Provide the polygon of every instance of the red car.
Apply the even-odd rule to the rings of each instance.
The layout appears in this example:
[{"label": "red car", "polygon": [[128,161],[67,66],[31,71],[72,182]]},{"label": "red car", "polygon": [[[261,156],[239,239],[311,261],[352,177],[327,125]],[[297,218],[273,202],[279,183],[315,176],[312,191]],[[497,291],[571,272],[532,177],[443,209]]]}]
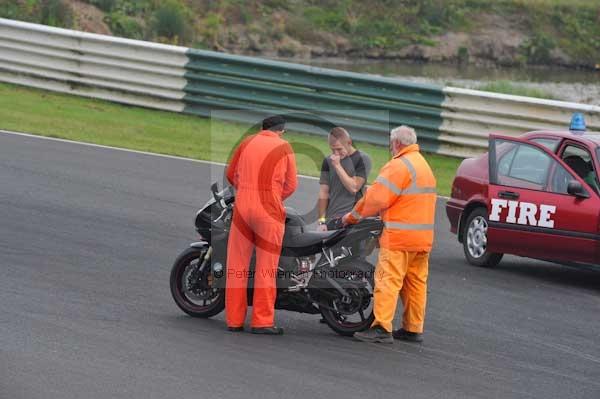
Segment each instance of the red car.
[{"label": "red car", "polygon": [[534,131],[518,137],[490,136],[488,153],[475,158],[464,159],[453,182],[451,198],[447,202],[446,209],[452,231],[463,245],[465,255],[469,263],[480,266],[494,266],[498,264],[504,253],[557,262],[573,262],[600,265],[600,184],[598,171],[600,167],[600,133],[577,131]]}]

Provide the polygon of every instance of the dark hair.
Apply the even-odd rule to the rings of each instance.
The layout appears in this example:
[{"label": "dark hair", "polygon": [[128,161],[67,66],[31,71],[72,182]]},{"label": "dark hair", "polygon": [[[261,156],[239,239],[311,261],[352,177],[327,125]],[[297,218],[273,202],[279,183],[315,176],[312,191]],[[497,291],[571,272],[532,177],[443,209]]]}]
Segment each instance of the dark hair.
[{"label": "dark hair", "polygon": [[262,123],[262,130],[278,131],[282,131],[284,130],[286,121],[283,117],[279,115],[275,115],[264,119]]}]

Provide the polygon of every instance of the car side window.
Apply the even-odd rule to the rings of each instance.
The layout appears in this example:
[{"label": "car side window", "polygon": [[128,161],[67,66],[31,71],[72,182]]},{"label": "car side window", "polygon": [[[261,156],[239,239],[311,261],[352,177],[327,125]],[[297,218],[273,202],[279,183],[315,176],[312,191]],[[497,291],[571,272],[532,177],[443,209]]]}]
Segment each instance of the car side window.
[{"label": "car side window", "polygon": [[568,182],[575,178],[561,165],[553,160],[554,166],[552,169],[549,179],[549,182],[547,186],[545,191],[561,194],[568,194]]},{"label": "car side window", "polygon": [[573,177],[563,166],[549,155],[535,146],[522,143],[507,142],[499,139],[496,151],[498,155],[498,160],[496,170],[497,174],[496,178],[497,184],[519,188],[550,192],[562,194],[567,194],[568,183]]},{"label": "car side window", "polygon": [[600,193],[600,183],[596,172],[594,168],[594,162],[590,153],[590,152],[583,148],[576,145],[567,145],[562,152],[561,159],[583,180],[597,193]]},{"label": "car side window", "polygon": [[560,143],[560,140],[556,138],[549,138],[545,137],[547,138],[538,138],[530,139],[530,141],[541,145],[547,148],[554,153],[555,153]]},{"label": "car side window", "polygon": [[504,147],[512,146],[512,148],[506,150],[506,151],[500,158],[500,162],[499,160],[497,168],[499,176],[508,176],[509,174],[511,165],[517,150],[518,146],[514,145],[511,143],[504,143]]},{"label": "car side window", "polygon": [[535,147],[521,144],[519,145],[511,166],[509,174],[510,177],[543,186],[548,173],[550,164],[552,160],[549,156]]}]

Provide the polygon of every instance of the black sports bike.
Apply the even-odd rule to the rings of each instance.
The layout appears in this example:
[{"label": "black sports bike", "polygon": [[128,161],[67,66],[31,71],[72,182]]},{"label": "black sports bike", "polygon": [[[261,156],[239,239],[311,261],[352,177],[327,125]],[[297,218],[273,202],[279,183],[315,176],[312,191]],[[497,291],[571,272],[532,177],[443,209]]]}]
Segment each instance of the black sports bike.
[{"label": "black sports bike", "polygon": [[[312,314],[321,314],[326,323],[339,334],[347,336],[369,328],[373,320],[373,288],[374,266],[365,259],[376,247],[383,226],[380,218],[366,218],[357,224],[326,232],[307,231],[306,224],[294,209],[286,208],[285,231],[277,276],[277,290],[276,309],[280,309]],[[232,219],[235,196],[233,188],[229,186],[219,192],[216,182],[211,187],[213,196],[197,213],[195,221],[196,229],[203,240],[193,243],[177,257],[171,270],[170,285],[172,296],[179,307],[190,316],[208,318],[223,311],[225,304],[225,289],[227,249],[227,240]],[[249,272],[248,295],[248,305],[252,304],[253,274]],[[253,255],[250,267],[252,273],[255,260]]]}]

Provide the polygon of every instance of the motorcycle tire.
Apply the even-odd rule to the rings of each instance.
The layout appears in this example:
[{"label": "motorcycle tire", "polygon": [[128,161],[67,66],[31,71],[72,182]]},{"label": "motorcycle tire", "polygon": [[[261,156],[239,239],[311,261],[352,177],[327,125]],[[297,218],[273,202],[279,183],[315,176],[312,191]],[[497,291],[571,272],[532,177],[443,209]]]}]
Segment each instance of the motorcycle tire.
[{"label": "motorcycle tire", "polygon": [[[355,333],[368,329],[374,321],[374,317],[372,305],[373,299],[371,294],[370,298],[371,311],[365,315],[364,319],[355,323],[347,323],[340,319],[340,315],[334,308],[333,300],[320,308],[322,316],[326,324],[335,332],[343,336],[351,336]],[[353,260],[341,263],[336,269],[343,272],[358,273],[368,280],[372,290],[374,287],[373,277],[374,279],[374,266],[364,260],[354,259]]]},{"label": "motorcycle tire", "polygon": [[[195,261],[202,262],[208,250],[192,247],[187,249],[177,257],[173,265],[170,275],[170,288],[173,299],[180,309],[192,317],[208,318],[216,315],[223,311],[225,304],[225,289],[219,289],[216,293],[217,297],[210,304],[200,305],[192,301],[184,291],[184,286],[183,277],[191,263]],[[207,265],[209,267],[210,261]]]}]

